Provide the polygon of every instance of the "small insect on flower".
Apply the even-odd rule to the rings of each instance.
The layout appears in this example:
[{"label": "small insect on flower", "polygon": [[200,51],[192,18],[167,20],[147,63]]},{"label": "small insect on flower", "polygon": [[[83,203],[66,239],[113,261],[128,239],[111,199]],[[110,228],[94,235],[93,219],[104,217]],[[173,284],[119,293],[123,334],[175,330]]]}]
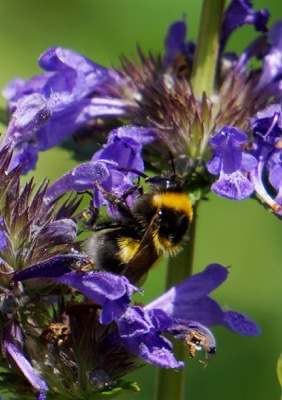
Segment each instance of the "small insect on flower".
[{"label": "small insect on flower", "polygon": [[67,340],[70,333],[70,329],[69,326],[64,323],[58,322],[54,322],[49,325],[49,326],[45,328],[41,335],[41,337],[45,342],[50,343],[55,343],[59,346],[60,346]]},{"label": "small insect on flower", "polygon": [[141,192],[136,197],[131,208],[126,202],[126,197],[135,190],[137,185],[131,188],[120,199],[111,193],[105,191],[97,185],[105,197],[116,209],[120,216],[104,223],[94,225],[93,229],[95,233],[85,242],[85,251],[91,257],[96,268],[119,274],[124,274],[131,282],[136,283],[147,273],[150,268],[161,255],[172,256],[179,252],[187,235],[188,230],[193,214],[192,205],[188,195],[184,193],[181,179],[175,173],[167,177],[148,177],[144,174],[139,173],[151,187],[151,192],[147,194]]},{"label": "small insect on flower", "polygon": [[[212,336],[199,331],[198,329],[190,329],[190,330],[186,337],[185,338],[185,342],[187,345],[190,358],[195,358],[196,354],[196,351],[203,350],[204,352],[205,357],[208,358],[208,356],[213,355],[216,353],[216,346]],[[204,361],[200,360],[201,363],[206,367],[208,364],[207,360]]]}]

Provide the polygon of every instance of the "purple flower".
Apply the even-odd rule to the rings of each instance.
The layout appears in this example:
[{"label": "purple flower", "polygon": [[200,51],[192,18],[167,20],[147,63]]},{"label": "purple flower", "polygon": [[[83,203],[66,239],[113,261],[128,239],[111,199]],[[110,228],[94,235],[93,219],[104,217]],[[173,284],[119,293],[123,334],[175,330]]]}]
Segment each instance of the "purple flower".
[{"label": "purple flower", "polygon": [[176,360],[172,352],[172,345],[162,334],[162,332],[166,332],[171,325],[173,320],[165,313],[160,310],[153,310],[148,312],[140,307],[134,306],[136,307],[129,307],[122,317],[117,321],[119,332],[120,340],[122,344],[138,357],[148,362],[163,368],[179,368],[184,366],[184,363]]},{"label": "purple flower", "polygon": [[129,307],[122,317],[117,320],[121,342],[135,354],[146,361],[165,368],[182,367],[181,363],[177,362],[171,353],[172,349],[171,343],[166,340],[161,333],[168,332],[177,338],[185,341],[190,346],[189,340],[197,333],[201,339],[199,346],[207,353],[213,353],[215,349],[215,339],[206,326],[221,325],[237,333],[249,336],[258,335],[260,331],[259,327],[247,317],[235,311],[225,311],[212,299],[207,295],[226,280],[228,273],[227,269],[217,264],[210,264],[203,272],[196,274],[170,289],[164,294],[143,308],[137,307]]},{"label": "purple flower", "polygon": [[[77,227],[72,218],[78,202],[74,199],[70,199],[55,210],[55,205],[45,206],[43,200],[47,184],[43,182],[35,192],[33,180],[24,184],[20,183],[20,178],[24,165],[18,166],[10,170],[13,142],[17,141],[21,133],[28,136],[28,130],[36,127],[44,116],[45,108],[38,107],[37,95],[32,95],[33,101],[29,95],[23,101],[24,107],[16,110],[13,114],[9,140],[0,151],[0,190],[1,194],[0,211],[0,258],[1,262],[0,281],[0,306],[1,322],[0,337],[2,352],[2,365],[5,370],[5,386],[9,392],[18,394],[25,391],[30,392],[32,387],[37,399],[44,400],[49,386],[40,365],[42,353],[40,347],[40,331],[50,318],[50,310],[55,303],[55,296],[49,295],[54,282],[49,279],[37,279],[30,284],[28,280],[21,282],[33,273],[38,274],[38,270],[34,266],[39,264],[43,270],[46,269],[46,261],[53,263],[53,270],[55,275],[62,274],[78,264],[83,256],[78,252],[77,233]],[[23,114],[24,109],[29,110],[30,114]]]},{"label": "purple flower", "polygon": [[215,349],[215,339],[207,327],[220,324],[237,333],[245,335],[258,335],[260,331],[256,324],[247,317],[235,311],[225,311],[212,299],[207,295],[225,281],[228,275],[227,269],[220,265],[216,264],[209,265],[204,271],[195,275],[178,285],[173,287],[154,301],[143,308],[130,305],[131,296],[138,290],[124,277],[104,272],[83,272],[75,271],[58,274],[60,259],[54,263],[49,261],[29,268],[15,275],[14,281],[36,278],[51,278],[65,285],[70,286],[78,290],[87,297],[102,307],[100,318],[101,324],[110,324],[113,320],[117,324],[118,332],[113,333],[113,343],[120,343],[138,357],[150,363],[166,368],[175,368],[182,367],[183,363],[176,360],[172,352],[172,344],[162,335],[166,332],[186,342],[192,355],[194,350],[192,346],[194,336],[201,337],[199,346],[203,348],[205,353],[213,353]]},{"label": "purple flower", "polygon": [[39,278],[51,278],[61,283],[75,288],[85,295],[85,296],[103,307],[103,311],[100,317],[101,323],[108,324],[122,315],[130,302],[130,298],[134,292],[141,291],[134,286],[124,277],[100,271],[99,272],[93,271],[87,272],[83,271],[83,267],[87,264],[87,257],[80,254],[66,254],[54,257],[32,266],[26,268],[16,273],[13,277],[13,281],[16,282]]},{"label": "purple flower", "polygon": [[[65,174],[49,187],[45,196],[45,202],[49,204],[70,190],[76,191],[93,190],[93,205],[97,208],[104,204],[108,204],[110,214],[114,214],[115,210],[99,190],[97,190],[97,184],[105,191],[121,198],[125,191],[133,185],[132,179],[137,175],[131,172],[132,169],[142,172],[144,169],[144,163],[141,157],[141,153],[143,145],[155,140],[155,136],[153,130],[149,128],[135,127],[126,126],[112,131],[109,135],[107,144],[99,151],[94,154],[91,161],[82,164]],[[128,200],[130,203],[130,195]],[[122,171],[118,169],[125,169]]]},{"label": "purple flower", "polygon": [[270,44],[268,48],[268,52],[263,59],[263,66],[262,70],[257,86],[257,90],[263,90],[268,92],[269,96],[278,94],[281,98],[281,83],[282,61],[282,41],[281,37],[282,33],[282,22],[278,21],[270,30],[268,36],[268,41]]},{"label": "purple flower", "polygon": [[[282,132],[282,127],[281,108],[280,104],[273,104],[255,114],[251,122],[251,137],[234,127],[229,126],[225,126],[212,137],[210,143],[215,149],[212,157],[207,166],[209,172],[215,175],[219,174],[219,178],[211,185],[211,189],[219,195],[234,200],[241,200],[248,197],[254,193],[278,215],[282,215],[282,170],[281,166],[282,154],[281,148]],[[276,193],[273,198],[269,188],[270,184]]]},{"label": "purple flower", "polygon": [[103,272],[88,272],[84,273],[70,272],[54,279],[59,282],[77,289],[88,298],[102,306],[103,310],[99,321],[104,324],[108,324],[117,319],[125,312],[130,302],[130,298],[134,292],[141,291],[133,286],[125,277]]},{"label": "purple flower", "polygon": [[[187,43],[185,42],[186,38],[187,30],[187,26],[185,21],[177,21],[170,26],[168,30],[167,35],[165,39],[165,54],[163,58],[163,63],[164,69],[166,69],[180,61],[190,60],[191,61],[194,56],[195,52],[195,43],[190,41]],[[181,73],[181,65],[184,69],[185,65],[184,62],[182,66],[180,62],[180,68],[179,72]]]},{"label": "purple flower", "polygon": [[[146,310],[157,309],[161,309],[176,320],[185,320],[196,321],[201,324],[208,326],[220,325],[225,325],[226,314],[231,319],[232,317],[230,313],[225,311],[212,299],[207,295],[224,282],[228,275],[228,269],[218,264],[211,264],[202,272],[196,274],[170,289],[163,295],[145,307]],[[242,322],[245,318],[247,329],[244,328],[243,323],[235,329],[234,325],[231,329],[237,333],[245,335],[257,335],[260,331],[257,325],[242,315]],[[239,313],[234,312],[234,319]],[[230,323],[229,330],[232,324]]]},{"label": "purple flower", "polygon": [[[14,112],[10,120],[8,128],[4,137],[0,145],[0,149],[2,149],[6,146],[10,146],[14,149],[20,149],[10,165],[10,170],[20,165],[25,165],[25,171],[34,167],[37,160],[37,154],[36,145],[33,143],[35,140],[37,132],[47,123],[51,116],[51,111],[47,104],[46,100],[40,94],[34,93],[35,94],[26,95],[21,98],[18,103],[17,108]],[[30,146],[26,144],[30,142]]]},{"label": "purple flower", "polygon": [[[27,139],[23,138],[21,142],[24,143],[22,153],[26,154],[35,153],[32,159],[36,159],[37,152],[46,150],[60,143],[89,121],[104,115],[122,115],[124,112],[118,99],[110,103],[104,96],[108,95],[107,86],[115,85],[119,80],[118,74],[103,67],[72,51],[58,47],[54,47],[42,54],[39,60],[39,64],[47,73],[31,78],[28,82],[18,79],[11,82],[5,89],[3,93],[6,97],[11,111],[17,110],[21,105],[21,101],[28,95],[35,93],[43,99],[51,112],[51,116],[48,124],[41,126],[37,133],[33,131],[32,143],[28,144]],[[34,167],[34,163],[27,166],[27,170]],[[89,96],[95,94],[95,99]]]},{"label": "purple flower", "polygon": [[234,200],[241,200],[250,196],[254,190],[253,186],[246,176],[246,173],[255,168],[257,164],[255,157],[243,151],[242,146],[247,140],[247,135],[234,127],[224,126],[220,131],[216,133],[210,141],[210,143],[215,149],[213,157],[209,162],[207,166],[209,172],[213,174],[219,174],[219,179],[210,187],[219,195]]},{"label": "purple flower", "polygon": [[246,24],[254,25],[255,29],[263,32],[267,31],[266,25],[269,17],[269,13],[266,9],[262,9],[257,12],[253,11],[251,2],[248,0],[232,0],[225,12],[225,14],[221,30],[221,49],[223,49],[228,39],[233,31],[239,27]]},{"label": "purple flower", "polygon": [[[263,201],[271,207],[277,214],[282,215],[282,209],[281,193],[282,189],[282,179],[281,160],[282,154],[280,146],[282,138],[282,129],[281,106],[277,104],[274,104],[259,112],[255,116],[252,121],[252,131],[254,139],[251,151],[258,160],[257,166],[250,174],[250,179],[257,193]],[[276,190],[276,195],[274,199],[270,194],[268,188],[269,184]],[[268,181],[264,180],[267,175]]]}]

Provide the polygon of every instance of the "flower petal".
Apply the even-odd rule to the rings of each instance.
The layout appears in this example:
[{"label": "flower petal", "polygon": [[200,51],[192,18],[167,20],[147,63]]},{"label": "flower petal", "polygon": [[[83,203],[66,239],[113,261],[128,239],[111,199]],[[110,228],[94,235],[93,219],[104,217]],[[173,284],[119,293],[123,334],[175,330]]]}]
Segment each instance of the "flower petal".
[{"label": "flower petal", "polygon": [[212,184],[211,188],[214,192],[220,196],[233,200],[243,200],[249,197],[253,193],[254,189],[253,185],[240,171],[236,171],[231,174],[227,174],[221,173],[219,178],[216,182]]},{"label": "flower petal", "polygon": [[226,311],[224,314],[224,320],[222,325],[233,332],[248,336],[255,336],[261,334],[261,331],[258,325],[254,323],[251,319],[244,315],[240,313],[233,311]]},{"label": "flower petal", "polygon": [[124,277],[100,271],[98,272],[91,271],[82,273],[76,272],[67,273],[59,277],[55,277],[55,280],[59,282],[77,289],[88,298],[102,306],[103,310],[100,319],[101,323],[108,324],[123,314],[131,301],[130,296],[135,292],[140,291],[135,287]]},{"label": "flower petal", "polygon": [[73,269],[79,269],[83,264],[85,257],[80,254],[63,254],[46,260],[40,263],[31,266],[17,272],[15,274],[13,277],[13,281],[21,281],[29,279],[40,278],[53,278],[58,277]]},{"label": "flower petal", "polygon": [[7,354],[9,354],[18,366],[27,379],[40,396],[39,399],[46,399],[48,388],[44,380],[35,373],[34,369],[30,363],[25,357],[21,351],[14,345],[11,343],[4,342],[4,346]]},{"label": "flower petal", "polygon": [[44,199],[47,205],[51,203],[69,191],[83,191],[89,189],[93,189],[95,183],[101,183],[109,178],[110,174],[105,162],[98,161],[96,162],[92,161],[90,162],[82,163],[65,174],[54,183],[48,187]]},{"label": "flower petal", "polygon": [[223,49],[229,37],[234,30],[243,25],[248,24],[254,25],[255,30],[264,32],[268,30],[266,26],[269,16],[269,12],[265,9],[261,9],[256,12],[252,10],[252,3],[248,0],[233,0],[226,9],[221,29],[221,49]]},{"label": "flower petal", "polygon": [[17,108],[13,114],[10,121],[6,134],[3,139],[1,143],[1,148],[5,147],[6,145],[11,144],[15,146],[25,141],[33,139],[36,133],[47,121],[51,115],[51,110],[43,96],[39,94],[35,93],[24,97],[19,101]]},{"label": "flower petal", "polygon": [[168,290],[166,293],[147,305],[144,309],[161,309],[169,314],[173,315],[173,310],[179,307],[185,308],[191,301],[200,299],[208,294],[216,288],[226,280],[228,275],[228,269],[218,264],[210,264],[205,270],[188,278],[184,281]]}]

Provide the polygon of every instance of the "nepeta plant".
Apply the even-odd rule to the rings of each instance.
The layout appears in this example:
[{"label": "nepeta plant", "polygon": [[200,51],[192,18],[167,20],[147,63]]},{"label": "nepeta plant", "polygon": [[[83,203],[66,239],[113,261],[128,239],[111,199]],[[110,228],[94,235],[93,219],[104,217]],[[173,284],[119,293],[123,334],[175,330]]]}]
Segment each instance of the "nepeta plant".
[{"label": "nepeta plant", "polygon": [[[88,212],[79,212],[79,197],[74,194],[65,196],[69,192],[91,192],[90,210],[95,213],[106,204],[109,216],[116,218],[122,212],[115,204],[122,197],[128,210],[141,194],[134,189],[136,175],[142,175],[146,166],[161,176],[167,171],[172,158],[176,171],[195,208],[210,190],[225,198],[239,201],[251,196],[280,219],[282,212],[282,194],[281,43],[282,23],[278,22],[268,29],[268,10],[254,11],[248,0],[233,0],[224,11],[224,1],[204,2],[199,41],[195,43],[186,40],[186,20],[177,21],[170,26],[165,38],[165,53],[161,56],[145,55],[140,48],[135,59],[122,57],[120,67],[108,69],[71,50],[58,47],[50,48],[39,57],[39,64],[44,72],[27,80],[15,79],[2,90],[10,113],[7,129],[0,145],[0,296],[2,360],[4,372],[2,387],[23,398],[52,399],[92,399],[115,396],[124,390],[137,390],[136,385],[125,380],[126,374],[147,362],[165,369],[182,369],[185,363],[174,354],[171,338],[184,345],[192,359],[200,349],[207,358],[216,352],[216,341],[210,327],[220,325],[239,334],[251,336],[261,333],[259,327],[245,315],[232,310],[225,310],[209,294],[227,279],[229,269],[213,262],[198,274],[192,274],[195,216],[189,234],[189,239],[182,253],[168,262],[174,273],[164,294],[145,306],[134,302],[134,294],[142,292],[139,275],[135,280],[130,272],[112,273],[98,269],[86,250],[81,234],[87,227],[82,224]],[[50,185],[45,182],[36,190],[33,181],[21,185],[21,175],[36,167],[39,153],[59,145],[68,137],[97,141],[106,135],[107,139],[91,159],[79,164]],[[252,25],[258,33],[253,43],[247,43],[242,54],[226,52],[226,45],[231,34],[246,23]],[[179,399],[183,374],[162,380],[156,395],[160,399]],[[252,58],[260,61],[260,67],[251,67]]]}]

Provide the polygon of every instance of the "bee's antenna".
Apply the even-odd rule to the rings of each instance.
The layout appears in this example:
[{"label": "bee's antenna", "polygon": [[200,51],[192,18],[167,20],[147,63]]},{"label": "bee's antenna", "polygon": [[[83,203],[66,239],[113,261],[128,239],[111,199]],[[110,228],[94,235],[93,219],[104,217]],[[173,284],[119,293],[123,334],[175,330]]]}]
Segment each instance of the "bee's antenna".
[{"label": "bee's antenna", "polygon": [[135,169],[129,168],[124,168],[120,167],[122,168],[117,168],[118,171],[122,171],[129,172],[136,174],[136,175],[145,179],[149,176],[144,173]]}]

